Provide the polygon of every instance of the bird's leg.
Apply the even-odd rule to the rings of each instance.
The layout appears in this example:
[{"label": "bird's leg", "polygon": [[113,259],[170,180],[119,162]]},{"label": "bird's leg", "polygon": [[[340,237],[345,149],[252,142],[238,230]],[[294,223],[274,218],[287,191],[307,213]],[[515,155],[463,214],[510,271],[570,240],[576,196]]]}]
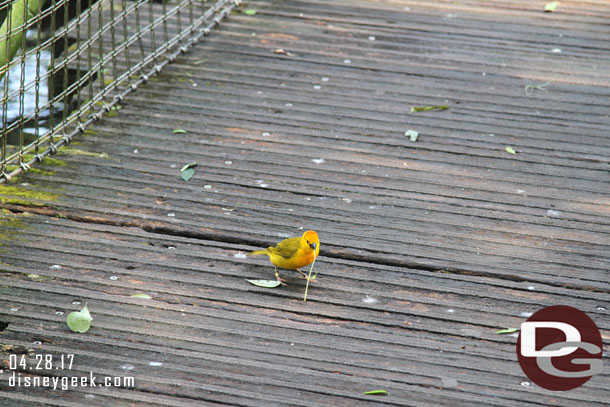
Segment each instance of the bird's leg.
[{"label": "bird's leg", "polygon": [[[298,276],[298,278],[307,280],[309,278],[307,274],[298,269],[294,269],[302,275],[300,276]],[[316,282],[317,280],[318,279],[312,278],[311,277],[311,282]]]},{"label": "bird's leg", "polygon": [[281,285],[285,286],[287,285],[284,279],[282,279],[279,275],[278,270],[277,272],[277,267],[275,267],[275,275],[276,279]]}]

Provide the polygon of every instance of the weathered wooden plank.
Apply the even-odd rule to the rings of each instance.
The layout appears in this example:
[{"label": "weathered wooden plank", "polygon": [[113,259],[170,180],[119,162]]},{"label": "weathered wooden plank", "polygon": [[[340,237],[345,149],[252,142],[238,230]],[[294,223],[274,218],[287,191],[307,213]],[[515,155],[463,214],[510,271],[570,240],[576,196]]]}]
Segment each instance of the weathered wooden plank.
[{"label": "weathered wooden plank", "polygon": [[[455,141],[442,144],[439,142],[445,137],[424,134],[426,141],[418,146],[408,145],[400,129],[394,124],[391,129],[377,129],[369,125],[368,134],[361,138],[377,139],[374,145],[388,148],[393,144],[395,151],[392,155],[401,160],[400,164],[409,158],[409,154],[418,154],[429,155],[435,153],[442,155],[450,161],[458,163],[466,163],[465,157],[472,159],[472,166],[484,168],[484,159],[489,166],[490,161],[509,171],[508,176],[518,172],[532,175],[527,181],[538,179],[538,175],[543,176],[547,175],[563,176],[567,178],[573,177],[585,181],[606,181],[607,175],[603,168],[607,165],[603,159],[598,160],[593,156],[581,156],[549,152],[519,147],[514,141],[494,141],[490,144],[470,141],[459,145]],[[285,139],[280,139],[289,129],[282,129],[278,128],[279,123],[287,117],[279,117],[268,114],[262,114],[272,120],[260,123],[266,126],[268,130],[276,130],[270,138],[262,139],[258,134],[256,138],[262,146],[281,147]],[[504,147],[510,144],[515,145],[520,155],[508,163],[502,156],[506,154]],[[231,121],[247,119],[247,113],[236,114],[231,110],[224,109],[220,112],[232,116]],[[176,101],[167,105],[160,117],[171,116],[166,110],[172,111],[178,106]],[[176,119],[176,125],[185,124],[196,120],[184,115],[180,117]],[[292,121],[294,127],[301,123],[306,125],[308,122],[304,117]],[[377,161],[371,160],[373,156],[368,159],[368,164],[382,164]],[[342,157],[335,155],[334,159],[347,160],[352,157]],[[187,106],[193,111],[198,110],[200,115],[202,109],[197,109],[193,105]],[[577,174],[573,173],[572,168],[583,169]],[[422,127],[405,124],[402,129],[410,127]],[[346,127],[339,124],[339,131]],[[385,141],[384,133],[390,137]],[[280,142],[272,146],[268,143]],[[289,155],[296,155],[293,150]],[[360,163],[365,164],[362,157]],[[429,160],[433,157],[424,157]],[[347,152],[344,148],[341,152]]]},{"label": "weathered wooden plank", "polygon": [[[71,284],[65,288],[65,294],[69,295],[68,299],[79,298],[82,294],[85,298],[89,298],[97,304],[98,314],[95,318],[102,321],[98,326],[102,329],[111,329],[115,330],[121,325],[126,327],[129,326],[132,332],[134,326],[135,328],[138,324],[137,320],[142,317],[138,317],[139,312],[137,310],[143,308],[133,305],[129,311],[129,309],[119,310],[117,314],[115,305],[117,300],[116,294],[107,295],[100,297],[97,295],[91,293],[81,294],[74,284]],[[212,318],[209,322],[205,322],[192,326],[197,326],[204,329],[223,330],[227,329],[222,327],[227,325],[222,324],[221,320],[232,314],[233,318],[237,317],[239,321],[244,322],[251,321],[250,317],[242,317],[246,314],[240,308],[236,309],[237,313],[226,314],[228,310],[226,300],[231,296],[229,290],[228,292],[219,294],[218,300],[222,301],[215,305],[219,311],[214,311],[208,307],[214,303],[207,303],[206,307],[202,308],[203,304],[196,308],[192,308],[192,306],[186,302],[180,304],[174,303],[174,305],[170,305],[170,308],[173,308],[174,312],[183,312],[185,307],[189,308],[188,312],[189,314],[193,313]],[[152,306],[160,310],[159,317],[168,310],[167,305],[156,305],[154,301],[150,303],[152,304],[144,308],[147,314],[145,318],[145,327],[149,326],[149,321],[155,321],[155,334],[145,329],[142,333],[150,337],[150,335],[172,335],[163,331],[160,324],[166,324],[172,321],[180,321],[182,318],[173,318],[161,317],[162,319],[158,317],[153,317],[149,314],[150,306]],[[314,336],[312,337],[314,331],[309,331],[309,334],[305,335],[299,335],[300,341],[307,337],[310,344],[302,349],[306,352],[311,353],[311,347],[316,347],[316,353],[322,352],[325,341]],[[58,301],[48,297],[46,293],[44,303],[40,303],[38,299],[37,301],[39,304],[36,308],[32,308],[30,312],[25,309],[30,307],[26,305],[19,312],[32,313],[32,316],[36,315],[36,319],[41,317],[40,313],[35,311],[42,306],[51,306],[58,303]],[[124,324],[117,324],[116,320],[112,325],[108,325],[104,322],[110,317],[115,318],[124,318],[128,317],[131,319],[136,318],[136,320],[130,321],[128,325]],[[265,335],[268,341],[272,338],[285,338],[286,341],[293,340],[294,336],[290,335],[273,334],[270,336]],[[27,297],[31,297],[31,295],[26,295],[14,293],[13,296],[7,298],[14,306],[15,302],[19,302],[19,298]],[[375,338],[376,341],[382,340],[382,337],[376,332],[374,336],[365,336],[367,342]],[[233,328],[229,332],[234,335],[235,333],[245,332],[240,329],[235,330],[236,322],[233,322],[229,325]],[[121,302],[126,302],[137,303],[138,300],[131,299],[127,297],[119,297]],[[254,323],[261,324],[269,324],[269,321],[273,321],[275,319],[266,317],[264,319]],[[320,328],[316,328],[316,332],[338,333],[336,329],[326,330],[320,331]],[[113,240],[105,239],[99,239],[99,241],[104,243],[104,245],[110,244]],[[336,343],[334,340],[333,342],[329,342],[327,346],[333,351],[331,352],[336,352],[336,345],[330,348],[331,343]],[[245,297],[244,306],[255,304]],[[397,349],[393,353],[394,357],[399,357],[402,352]],[[40,285],[40,283],[28,283],[30,289]],[[410,339],[411,346],[418,347],[417,341]],[[278,327],[285,327],[288,321],[284,319]],[[499,367],[499,372],[501,373],[501,377],[505,377],[503,367]],[[61,269],[53,272],[59,274],[65,273]],[[367,345],[361,348],[357,348],[362,351],[369,348]],[[500,309],[510,309],[510,307],[504,307],[498,304]],[[307,319],[297,318],[297,320],[311,322]],[[410,372],[418,371],[423,372],[420,367]],[[471,336],[473,330],[471,329],[466,335]],[[87,284],[83,285],[83,289],[90,291],[86,287]],[[81,235],[77,232],[73,234],[75,237]],[[137,267],[134,276],[137,274],[140,267]],[[436,346],[432,345],[430,350],[436,349]],[[385,307],[387,305],[383,299],[381,300]],[[473,349],[477,349],[477,345],[472,345]],[[123,285],[127,280],[121,279]],[[504,338],[499,337],[500,342],[504,340]],[[110,283],[110,280],[105,279],[106,283]],[[359,326],[358,330],[361,331],[363,327]],[[264,306],[268,300],[259,306]],[[191,317],[188,322],[194,322]],[[72,251],[74,250],[67,247],[68,251]],[[167,270],[166,269],[164,275],[168,275]],[[380,322],[376,316],[374,320]],[[456,360],[463,361],[463,357]],[[147,280],[150,285],[150,280],[147,276]],[[172,329],[171,332],[176,332],[176,329]],[[500,366],[505,363],[507,362],[500,362]],[[117,250],[113,248],[112,252],[116,252]],[[199,338],[203,336],[200,335],[195,335]],[[407,357],[412,361],[412,356]],[[132,249],[125,247],[127,251]],[[185,266],[179,266],[182,270]],[[208,293],[204,294],[208,299]],[[239,295],[239,299],[243,297],[243,295]],[[112,300],[106,304],[106,300]],[[375,331],[379,332],[379,326]],[[334,356],[340,359],[340,356],[336,355]],[[202,309],[203,313],[197,312]],[[458,310],[459,314],[464,311]],[[181,256],[184,254],[176,252]],[[222,353],[224,356],[225,352],[223,349]],[[83,270],[82,266],[78,269]],[[75,240],[73,241],[76,243],[79,241]],[[430,361],[425,363],[429,365]],[[265,306],[273,305],[272,303]],[[214,256],[218,258],[222,256]],[[212,272],[217,273],[213,269]],[[170,275],[174,275],[173,271]],[[175,283],[171,285],[175,287]],[[246,330],[246,332],[250,332],[250,330]],[[348,337],[352,337],[351,333]],[[133,345],[137,347],[141,345]],[[166,353],[160,351],[158,353]],[[303,324],[300,321],[299,325]],[[408,349],[403,348],[403,351]],[[104,285],[101,280],[99,281]],[[410,299],[414,300],[411,296]],[[281,301],[278,305],[282,304]],[[133,240],[137,242],[137,239]],[[144,267],[145,269],[150,267]],[[46,319],[48,317],[42,317]],[[57,317],[53,318],[57,320]],[[337,323],[341,323],[338,320]],[[303,326],[299,329],[303,329]],[[216,344],[219,344],[217,340]],[[294,352],[290,353],[294,355]]]},{"label": "weathered wooden plank", "polygon": [[[57,234],[57,238],[66,239],[65,243],[61,245],[62,251],[71,256],[77,255],[82,256],[82,260],[71,265],[64,260],[64,266],[72,268],[87,265],[86,268],[93,272],[96,262],[81,263],[92,256],[95,256],[92,252],[79,249],[80,245],[88,246],[94,242],[104,242],[98,247],[97,251],[100,258],[107,258],[106,264],[116,264],[112,269],[112,273],[119,272],[122,274],[137,276],[143,276],[142,269],[154,268],[161,267],[161,270],[171,269],[175,271],[166,277],[171,280],[175,280],[174,273],[178,273],[180,269],[201,270],[201,260],[207,263],[204,269],[217,273],[221,273],[225,276],[234,275],[238,278],[243,275],[243,270],[232,267],[228,270],[223,269],[216,271],[212,268],[214,263],[213,259],[217,259],[216,262],[221,260],[230,264],[241,261],[234,259],[225,252],[221,252],[205,255],[201,253],[194,254],[189,246],[192,244],[199,244],[198,240],[176,237],[165,237],[162,243],[156,242],[161,236],[144,232],[139,232],[135,229],[129,233],[124,232],[117,234],[100,233],[100,231],[93,233],[97,229],[105,230],[103,226],[92,228],[89,231],[90,237],[76,237],[82,235],[78,230],[83,227],[76,223],[77,230],[68,229],[69,233],[61,233]],[[433,279],[437,278],[441,281],[450,277],[455,278],[456,276],[441,274],[436,278],[428,273],[415,270],[411,270],[410,274],[415,272],[421,275],[422,282],[429,281],[429,283],[422,286],[414,281],[402,281],[407,278],[407,274],[397,280],[389,276],[377,275],[373,282],[370,277],[365,277],[361,274],[356,274],[361,280],[361,282],[369,281],[373,286],[360,291],[362,296],[374,288],[374,284],[384,283],[389,284],[395,284],[402,287],[401,292],[408,287],[419,287],[430,291],[441,284]],[[150,263],[148,265],[135,267],[132,261],[130,267],[126,271],[123,265],[128,255],[121,252],[128,253],[136,249],[140,243],[141,237],[148,236],[149,253],[144,256],[140,256],[139,263],[145,258],[150,260],[155,256],[159,257],[160,262]],[[349,268],[349,261],[346,265],[344,261],[339,261],[327,274],[333,276],[342,276],[352,278],[353,274],[358,272],[355,270],[347,274],[346,272]],[[18,246],[25,245],[23,251],[29,253],[36,253],[40,250],[35,243],[36,237],[31,235],[26,242]],[[55,275],[64,275],[64,278],[71,275],[70,271],[43,270],[37,271],[48,277]],[[238,280],[236,285],[224,286],[220,282],[212,283],[217,280],[213,278],[206,283],[213,284],[219,288],[224,287],[234,289],[243,289],[242,283]],[[471,309],[479,310],[483,303],[480,295],[476,295]],[[386,273],[393,269],[398,274],[401,270],[398,268],[386,267],[382,266],[371,269],[371,271],[385,269]],[[470,290],[462,293],[463,294],[473,295],[480,290],[474,287]],[[331,270],[340,264],[343,264],[344,272],[340,269],[335,272]],[[508,304],[501,309],[511,309],[515,308],[513,304]],[[490,304],[497,304],[500,298],[493,298]],[[427,306],[431,306],[439,301],[436,297]],[[20,257],[16,251],[13,255],[13,259],[18,260]],[[447,295],[451,292],[458,293],[454,288],[450,288],[446,293]],[[97,271],[96,275],[107,276],[107,273]],[[28,258],[26,256],[22,257],[24,264],[27,264]],[[117,282],[112,283],[108,282],[114,286],[119,287],[121,283]],[[578,298],[578,292],[573,292],[573,295],[577,295],[578,301],[582,301],[584,298]],[[389,294],[391,298],[398,299],[403,298],[399,295],[398,297]],[[42,232],[38,240],[43,241],[44,232]],[[336,290],[344,284],[343,283],[334,286]],[[252,263],[252,260],[240,262],[246,264]],[[596,303],[593,302],[588,305],[592,309]],[[485,279],[487,286],[490,282],[490,279]],[[467,281],[470,277],[465,276],[462,278]],[[564,295],[568,293],[561,291],[556,291]],[[427,296],[420,298],[427,302]],[[539,294],[531,293],[532,298]],[[489,309],[485,312],[492,312],[491,305]],[[188,284],[195,282],[189,279]],[[135,268],[138,271],[128,271]],[[94,281],[100,282],[99,277]],[[517,283],[514,288],[520,287]],[[341,287],[340,292],[346,289]],[[397,309],[394,309],[395,312],[401,312]],[[352,284],[346,284],[347,288]],[[526,288],[521,286],[524,292]],[[501,293],[502,297],[507,293]],[[35,256],[37,257],[44,258],[44,256]],[[415,292],[410,293],[417,296]],[[169,250],[168,247],[175,247]],[[17,250],[17,246],[12,250]],[[442,307],[436,311],[441,311]],[[103,277],[101,281],[106,280]],[[351,292],[349,289],[346,293]],[[586,299],[583,304],[587,303]],[[150,275],[147,277],[154,277]],[[330,260],[336,262],[336,260]]]},{"label": "weathered wooden plank", "polygon": [[[130,326],[134,326],[133,323],[130,323]],[[206,324],[204,325],[207,327],[210,325]],[[99,325],[102,327],[103,327],[103,324]],[[318,342],[320,343],[321,346],[322,344],[322,342]],[[132,315],[133,316],[131,312],[130,315]],[[160,322],[159,320],[158,322]],[[101,310],[100,311],[101,313]]]},{"label": "weathered wooden plank", "polygon": [[[343,226],[339,228],[335,227],[333,231],[325,228],[319,229],[337,237],[342,234],[344,236],[343,240],[337,243],[344,247],[351,247],[368,252],[372,250],[381,253],[387,253],[387,258],[395,258],[397,256],[388,254],[388,249],[398,244],[408,244],[410,249],[409,256],[417,258],[423,256],[419,254],[430,243],[416,238],[413,240],[407,236],[396,237],[392,236],[391,229],[386,230],[390,232],[386,237],[378,233],[373,236],[362,235],[357,242],[349,241],[348,235],[353,228],[346,225],[343,220]],[[178,211],[178,217],[189,219],[194,224],[199,224],[203,227],[209,227],[213,225],[233,234],[242,235],[236,239],[244,236],[243,229],[243,221],[248,219],[247,214],[242,214],[243,211],[247,211],[247,208],[242,208],[238,214],[229,213],[230,217],[227,217],[225,212],[221,210],[217,207],[211,211],[196,209],[190,209],[192,205],[183,206],[180,213],[179,203],[177,201],[174,206],[168,207],[168,210]],[[477,259],[474,264],[470,259],[471,267],[478,262],[483,268],[479,270],[485,270],[491,264],[496,264],[492,267],[497,267],[504,269],[520,270],[520,274],[526,279],[533,277],[532,281],[538,281],[541,276],[548,284],[549,280],[545,276],[544,270],[551,265],[546,258],[541,257],[541,260],[547,260],[548,265],[538,262],[526,268],[529,272],[524,272],[522,264],[523,260],[527,263],[530,259],[526,257],[522,258],[521,262],[516,258],[511,258],[509,262],[502,261],[502,257],[488,253],[481,264]],[[456,267],[457,264],[461,264],[458,259],[463,256],[463,253],[470,251],[478,253],[485,252],[486,242],[478,241],[472,243],[478,245],[475,247],[470,247],[449,242],[442,244],[444,252],[448,250],[455,254],[450,255],[454,261],[450,264],[443,263],[432,266],[438,269]],[[163,222],[166,217],[166,213],[161,212],[155,208],[155,205],[147,204],[148,210],[132,212],[115,212],[115,217],[120,214],[124,215],[140,217],[145,213],[150,222]],[[293,224],[290,220],[290,211],[283,211],[284,215],[277,214],[277,209],[270,213],[271,217],[266,220],[266,218],[260,219],[268,225],[274,224],[277,231],[281,232],[281,228],[277,228],[278,222],[287,222],[286,226]],[[115,199],[99,198],[102,201],[106,201],[107,205],[113,206],[118,202],[122,202],[125,204],[131,202],[132,208],[135,208],[133,200],[122,198]],[[579,273],[578,278],[586,280],[596,285],[604,286],[603,280],[600,280],[592,274],[590,279],[585,273]],[[570,277],[568,281],[575,282],[573,273],[569,269],[562,266],[557,267],[560,263],[553,265],[554,273],[561,273],[562,268]],[[583,265],[586,265],[587,269],[586,273],[593,273],[595,269],[595,264],[586,264],[587,260],[583,258]],[[339,213],[337,219],[326,215],[317,216],[336,222],[341,218]],[[95,206],[90,206],[86,205],[86,209],[100,212],[100,209],[95,210]],[[215,214],[225,214],[222,220],[215,219]],[[195,219],[203,215],[208,219],[203,222]],[[603,262],[598,267],[601,273],[604,273]],[[505,252],[511,248],[504,245],[502,249]],[[82,200],[88,199],[83,194],[78,198]],[[397,252],[399,257],[403,250],[396,248]],[[583,239],[581,231],[577,236],[581,234],[581,237],[575,237],[576,240]],[[108,206],[106,206],[101,212],[106,214]],[[353,221],[348,222],[355,225],[360,222],[351,220]],[[558,283],[558,275],[554,275],[553,278]],[[564,238],[568,236],[564,232],[560,235]],[[530,269],[539,269],[531,274]],[[366,228],[371,231],[366,233],[371,233],[375,229]],[[395,239],[400,239],[394,243],[390,243]],[[575,258],[575,255],[570,254],[569,257]],[[375,215],[369,214],[373,220]],[[428,253],[422,257],[430,257]],[[603,235],[600,235],[599,239],[603,239]],[[258,212],[259,219],[262,213]],[[412,247],[414,244],[421,247]],[[167,203],[173,202],[168,199]],[[594,236],[591,241],[595,241]],[[192,213],[197,214],[193,217]],[[157,198],[151,197],[152,200]],[[540,271],[543,275],[538,274]],[[526,250],[522,248],[519,250]],[[421,263],[422,265],[427,263]],[[487,266],[482,265],[487,264]]]},{"label": "weathered wooden plank", "polygon": [[[344,238],[336,243],[348,250],[339,251],[359,258],[357,252],[364,252],[361,258],[363,260],[370,256],[370,261],[381,262],[389,262],[386,264],[410,264],[415,267],[433,268],[439,271],[444,269],[451,270],[462,267],[469,267],[462,270],[478,271],[486,273],[496,274],[500,277],[525,281],[566,285],[583,284],[596,286],[603,291],[606,283],[597,279],[596,275],[603,275],[603,268],[597,270],[593,267],[588,267],[584,270],[575,275],[571,268],[559,263],[553,264],[546,262],[532,262],[526,259],[503,260],[501,256],[484,256],[480,259],[468,261],[469,251],[477,250],[474,248],[466,250],[447,247],[443,249],[446,253],[450,253],[453,259],[452,263],[438,262],[429,263],[429,254],[423,255],[425,247],[413,249],[409,255],[410,260],[405,259],[404,256],[392,254],[383,244],[389,244],[390,240],[370,239],[360,239],[358,244],[354,247],[345,230],[343,234]],[[243,220],[232,219],[220,225],[221,229],[234,236],[239,230],[243,230]],[[166,216],[146,215],[152,221],[162,221]],[[551,278],[543,271],[549,267],[558,273]],[[199,222],[203,230],[212,226],[209,221]],[[332,236],[342,236],[330,230],[319,229]],[[409,239],[402,239],[395,243],[404,244],[409,244]],[[531,269],[525,269],[521,267],[522,263],[531,265]],[[333,250],[336,246],[331,243],[331,250],[328,254],[333,256]],[[193,233],[186,230],[180,232],[180,228],[174,233]],[[182,213],[178,212],[179,217],[186,216],[186,212]],[[489,264],[494,264],[493,269],[489,269]],[[385,261],[378,256],[385,257]],[[273,223],[268,223],[269,228]]]},{"label": "weathered wooden plank", "polygon": [[[526,95],[523,86],[507,86],[500,84],[503,94],[499,95],[491,92],[498,90],[495,86],[491,89],[473,81],[464,81],[463,85],[455,81],[444,83],[441,91],[408,76],[386,75],[379,73],[374,83],[363,74],[353,70],[327,70],[311,64],[307,70],[290,61],[285,62],[286,69],[270,62],[274,58],[261,55],[242,57],[257,66],[249,72],[247,77],[238,77],[238,64],[224,62],[222,66],[206,64],[193,68],[180,65],[184,75],[208,86],[211,94],[220,96],[228,94],[237,96],[258,90],[257,80],[267,80],[272,91],[260,98],[261,106],[283,112],[332,111],[347,107],[360,112],[389,113],[402,114],[404,119],[414,120],[423,119],[418,115],[407,116],[411,106],[438,103],[449,103],[450,111],[435,114],[437,131],[442,131],[448,115],[458,124],[469,121],[471,126],[479,123],[475,115],[485,113],[507,117],[500,129],[511,128],[512,132],[522,129],[531,131],[531,137],[522,141],[534,145],[537,140],[550,140],[556,148],[562,147],[569,152],[585,148],[590,143],[608,147],[605,138],[591,138],[591,134],[602,136],[597,113],[603,113],[607,108],[600,99],[600,104],[585,103],[586,95],[580,92],[575,95],[573,87],[560,84],[553,85],[552,93]],[[348,89],[377,93],[370,94],[366,107],[356,102]],[[315,94],[310,88],[315,84],[319,84],[333,91],[322,101],[316,101]],[[181,87],[192,97],[203,96],[174,78],[167,78],[173,82],[160,87]],[[553,120],[552,114],[570,114],[570,129],[560,125],[562,120]],[[577,124],[587,132],[579,137],[579,143],[570,142],[568,135],[577,130]],[[539,131],[546,128],[536,123],[552,124],[560,137],[549,137],[549,133]],[[517,114],[528,120],[508,122]],[[478,134],[463,134],[467,141]],[[583,97],[581,104],[574,97]],[[302,92],[293,94],[297,88]],[[294,106],[285,106],[288,101]],[[321,81],[326,76],[329,81]],[[279,85],[277,79],[283,80]]]},{"label": "weathered wooden plank", "polygon": [[[463,299],[460,308],[468,308],[473,314],[471,321],[477,321],[476,314],[486,303],[489,307],[486,312],[499,312],[495,306],[504,303],[502,298],[515,290],[517,304],[510,302],[502,306],[500,310],[512,310],[516,308],[528,307],[527,303],[522,303],[522,296],[536,298],[539,293],[526,294],[527,288],[520,284],[504,284],[495,282],[491,285],[498,287],[498,294],[494,295],[488,293],[484,295],[478,294],[480,282],[469,288],[457,288],[453,286],[443,289],[445,300],[441,301],[427,293],[442,285],[442,281],[450,281],[459,277],[441,274],[437,277],[430,273],[412,270],[408,274],[402,273],[398,267],[373,267],[367,271],[350,270],[350,262],[333,260],[333,266],[323,274],[339,279],[337,283],[328,282],[333,289],[341,293],[342,300],[354,294],[366,299],[366,294],[374,292],[385,298],[388,303],[398,305],[400,300],[407,294],[424,302],[441,315],[450,304],[451,294],[458,294],[468,297]],[[144,275],[156,281],[163,276],[156,273],[151,274],[141,271],[150,268],[172,269],[177,274],[180,269],[203,270],[212,272],[215,263],[213,259],[218,257],[231,264],[230,256],[222,252],[216,255],[208,254],[185,259],[183,246],[186,242],[175,241],[162,244],[168,246],[173,244],[178,246],[177,253],[178,258],[166,259],[167,251],[162,245],[149,255],[162,256],[159,260],[142,264],[140,260],[130,262],[130,267],[139,271],[130,272],[119,266],[127,257],[118,253],[118,247],[100,248],[99,257],[106,258],[111,253],[115,253],[112,261],[106,261],[112,273],[125,274],[131,278]],[[225,289],[243,290],[249,286],[244,287],[242,278],[253,272],[240,269],[231,268],[217,271],[227,280],[224,284],[214,278],[204,278],[207,284],[211,284],[221,291]],[[603,297],[603,295],[596,300],[594,293],[584,297],[577,291],[570,293],[544,288],[545,297],[556,301],[565,296],[572,297],[593,311]],[[96,272],[92,280],[88,277],[82,281],[71,277],[71,272],[45,270],[48,266],[41,264],[37,269],[37,273],[48,278],[55,277],[68,280],[73,284],[79,285],[85,281],[98,283],[108,276],[107,272]],[[65,252],[82,257],[79,261],[64,259],[62,263],[66,268],[87,268],[92,274],[96,263],[86,262],[93,254],[67,245]],[[12,260],[22,262],[23,266],[6,267],[6,271],[26,273],[28,260],[26,256],[15,253]],[[343,286],[352,287],[347,282],[352,279],[359,285],[369,282],[373,285],[354,290]],[[195,281],[190,278],[183,280],[177,276],[172,275],[169,280],[182,283],[187,286]],[[396,285],[395,288],[388,287],[383,290],[387,293],[380,295],[374,284]],[[26,249],[35,255],[42,251],[36,245],[30,243]],[[133,250],[137,246],[123,242],[124,246]],[[252,267],[254,262],[250,261],[242,265]],[[552,291],[561,296],[549,297]],[[112,287],[121,287],[120,283],[114,282]],[[472,277],[464,276],[463,284]],[[196,266],[201,262],[207,262],[206,266]],[[418,275],[417,279],[410,277],[414,272]],[[167,287],[160,286],[156,288],[166,291]],[[183,288],[180,295],[187,295]],[[511,311],[508,315],[519,315]],[[392,310],[400,313],[400,308]],[[490,281],[489,277],[482,281]],[[472,298],[472,303],[466,298]],[[116,266],[109,265],[116,262]],[[453,319],[449,314],[448,319]],[[452,281],[453,285],[458,281]],[[486,286],[491,287],[489,282]],[[260,261],[255,263],[260,265]]]}]

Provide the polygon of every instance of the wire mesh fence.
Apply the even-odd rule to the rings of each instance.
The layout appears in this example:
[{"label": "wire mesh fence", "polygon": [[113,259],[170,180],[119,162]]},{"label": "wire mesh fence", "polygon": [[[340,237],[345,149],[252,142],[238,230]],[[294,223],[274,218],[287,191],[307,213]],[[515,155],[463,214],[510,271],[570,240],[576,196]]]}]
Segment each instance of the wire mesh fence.
[{"label": "wire mesh fence", "polygon": [[17,0],[0,3],[0,61],[1,117],[2,131],[0,135],[0,183],[7,182],[71,141],[74,136],[85,131],[86,126],[119,108],[126,95],[132,92],[202,38],[239,4],[241,0],[159,0]]}]

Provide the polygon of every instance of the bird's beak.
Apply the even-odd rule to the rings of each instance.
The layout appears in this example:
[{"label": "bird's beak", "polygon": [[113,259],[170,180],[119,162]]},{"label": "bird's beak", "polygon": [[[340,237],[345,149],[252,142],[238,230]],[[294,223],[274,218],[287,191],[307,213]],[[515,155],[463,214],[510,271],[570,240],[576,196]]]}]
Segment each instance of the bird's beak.
[{"label": "bird's beak", "polygon": [[314,242],[310,244],[310,247],[315,251],[317,246],[318,245]]}]

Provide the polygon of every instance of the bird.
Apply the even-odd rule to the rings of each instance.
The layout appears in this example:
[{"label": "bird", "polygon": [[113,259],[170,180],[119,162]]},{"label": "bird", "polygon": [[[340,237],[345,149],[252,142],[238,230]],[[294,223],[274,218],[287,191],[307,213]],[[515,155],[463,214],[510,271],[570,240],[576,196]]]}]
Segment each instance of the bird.
[{"label": "bird", "polygon": [[253,251],[247,254],[248,256],[255,255],[268,255],[271,262],[275,268],[275,276],[277,281],[282,285],[286,285],[285,281],[281,279],[278,272],[278,268],[288,269],[297,271],[307,278],[306,274],[299,270],[299,268],[309,265],[316,259],[319,253],[320,243],[317,232],[312,230],[308,230],[300,237],[289,238],[265,249]]}]

